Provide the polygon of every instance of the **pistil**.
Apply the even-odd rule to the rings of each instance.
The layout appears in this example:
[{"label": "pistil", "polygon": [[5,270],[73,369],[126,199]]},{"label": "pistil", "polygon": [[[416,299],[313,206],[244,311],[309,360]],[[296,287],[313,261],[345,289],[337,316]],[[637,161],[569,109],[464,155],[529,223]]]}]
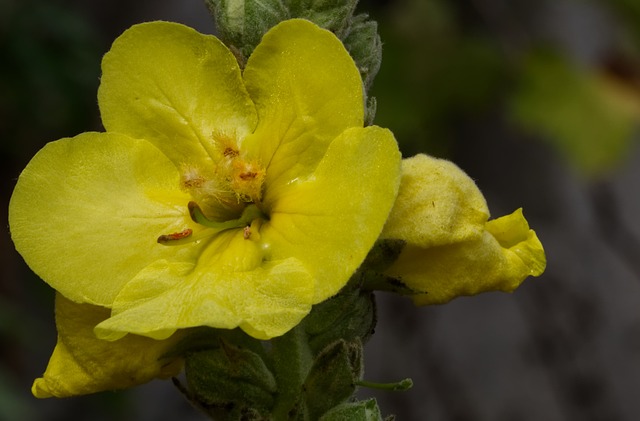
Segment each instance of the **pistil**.
[{"label": "pistil", "polygon": [[161,235],[157,240],[158,243],[165,245],[179,245],[207,238],[226,230],[241,228],[243,229],[243,236],[246,240],[251,238],[251,227],[256,220],[266,219],[265,215],[261,212],[257,205],[253,204],[246,206],[239,218],[225,221],[214,221],[207,218],[204,214],[202,210],[196,202],[191,201],[188,205],[189,212],[192,220],[197,223],[209,229],[202,231],[197,235],[192,235],[193,230],[188,228],[182,231],[170,234]]}]

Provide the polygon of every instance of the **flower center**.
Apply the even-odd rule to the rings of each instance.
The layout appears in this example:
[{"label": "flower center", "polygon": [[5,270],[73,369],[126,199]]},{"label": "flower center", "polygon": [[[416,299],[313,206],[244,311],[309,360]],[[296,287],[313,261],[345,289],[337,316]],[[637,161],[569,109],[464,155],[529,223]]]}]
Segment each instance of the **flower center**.
[{"label": "flower center", "polygon": [[[203,168],[186,165],[181,169],[181,187],[190,193],[193,199],[188,205],[190,215],[193,221],[208,228],[205,232],[208,237],[226,229],[243,228],[244,239],[256,238],[256,234],[252,237],[252,222],[266,219],[260,208],[266,172],[258,160],[248,158],[239,150],[233,137],[214,132],[215,147],[221,152],[216,166],[212,168]],[[180,244],[197,240],[192,235],[192,229],[186,229],[181,232],[160,236],[157,241],[162,244]],[[259,223],[254,229],[259,228]]]}]

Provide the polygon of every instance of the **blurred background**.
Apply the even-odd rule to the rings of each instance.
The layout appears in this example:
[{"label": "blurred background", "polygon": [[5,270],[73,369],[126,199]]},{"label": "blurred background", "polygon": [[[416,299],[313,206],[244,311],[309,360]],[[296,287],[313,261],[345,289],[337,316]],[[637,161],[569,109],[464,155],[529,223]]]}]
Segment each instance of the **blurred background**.
[{"label": "blurred background", "polygon": [[[399,420],[460,421],[581,420],[636,420],[640,415],[640,154],[637,125],[640,119],[640,0],[361,0],[359,7],[378,21],[384,46],[382,67],[370,93],[379,101],[376,123],[394,131],[405,157],[421,152],[453,160],[478,182],[496,218],[521,207],[547,249],[548,269],[542,277],[528,280],[513,294],[491,293],[426,308],[414,308],[408,299],[379,294],[379,324],[366,349],[366,380],[389,382],[412,376],[415,386],[409,392],[381,393],[362,389],[360,396],[376,396],[385,414],[397,413]],[[6,221],[7,204],[18,174],[37,150],[47,142],[91,130],[102,130],[96,99],[101,58],[115,38],[133,23],[159,19],[182,22],[208,34],[216,31],[202,0],[0,0],[0,217]],[[37,400],[29,394],[32,380],[42,374],[55,342],[52,290],[31,273],[13,247],[5,222],[0,240],[0,420],[204,420],[168,382],[157,381],[131,390],[60,400]]]}]

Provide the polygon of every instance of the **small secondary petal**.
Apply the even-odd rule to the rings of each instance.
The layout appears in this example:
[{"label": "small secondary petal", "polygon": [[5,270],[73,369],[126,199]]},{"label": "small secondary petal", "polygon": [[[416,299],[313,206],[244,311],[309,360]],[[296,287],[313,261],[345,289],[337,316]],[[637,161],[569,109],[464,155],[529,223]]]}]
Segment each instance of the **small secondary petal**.
[{"label": "small secondary petal", "polygon": [[85,304],[76,304],[59,294],[56,298],[56,320],[58,331],[58,342],[43,377],[35,380],[32,389],[33,396],[40,398],[73,396],[130,387],[147,382],[155,378],[166,378],[177,374],[181,370],[182,362],[178,359],[164,359],[163,355],[183,336],[176,335],[168,340],[161,341],[130,335],[118,341],[110,342],[97,339],[92,333],[95,325],[109,316],[109,309]]}]

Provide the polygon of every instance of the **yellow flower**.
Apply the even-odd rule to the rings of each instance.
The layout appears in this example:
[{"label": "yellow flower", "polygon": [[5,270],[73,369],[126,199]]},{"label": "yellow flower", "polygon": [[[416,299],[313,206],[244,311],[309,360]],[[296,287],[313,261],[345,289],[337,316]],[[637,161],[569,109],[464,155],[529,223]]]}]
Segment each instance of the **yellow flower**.
[{"label": "yellow flower", "polygon": [[36,379],[32,387],[32,394],[38,398],[57,397],[65,397],[133,386],[146,382],[155,378],[166,378],[177,375],[181,371],[182,363],[181,359],[163,357],[182,338],[182,334],[175,334],[169,340],[160,341],[136,335],[129,335],[115,342],[97,340],[93,332],[95,325],[109,317],[109,309],[85,304],[77,304],[57,293],[56,300],[56,317],[58,333],[58,342],[54,350],[43,378]]},{"label": "yellow flower", "polygon": [[400,280],[417,294],[412,297],[417,305],[444,303],[458,296],[472,295],[491,290],[514,291],[527,276],[539,276],[545,270],[546,260],[543,248],[534,231],[530,229],[520,209],[509,215],[488,222],[489,212],[485,199],[473,181],[453,163],[422,155],[403,160],[401,184],[396,202],[383,231],[382,238],[404,240],[406,244],[399,257],[386,271],[386,275]]},{"label": "yellow flower", "polygon": [[[282,22],[266,34],[242,71],[231,52],[217,39],[175,23],[155,22],[133,26],[118,38],[104,58],[98,100],[106,133],[86,133],[47,144],[30,162],[18,180],[9,208],[10,229],[16,247],[33,270],[64,297],[83,326],[95,325],[96,344],[83,344],[89,349],[120,345],[128,333],[163,341],[179,330],[195,326],[240,328],[260,340],[281,335],[296,325],[314,305],[333,295],[343,287],[378,238],[396,196],[400,175],[400,155],[392,133],[376,126],[363,128],[363,89],[357,68],[338,38],[304,19]],[[76,352],[74,342],[64,340],[69,313],[58,311],[57,323],[62,336],[49,368],[60,374],[66,354]],[[81,393],[131,385],[113,382],[106,385],[78,387],[66,394]]]}]

